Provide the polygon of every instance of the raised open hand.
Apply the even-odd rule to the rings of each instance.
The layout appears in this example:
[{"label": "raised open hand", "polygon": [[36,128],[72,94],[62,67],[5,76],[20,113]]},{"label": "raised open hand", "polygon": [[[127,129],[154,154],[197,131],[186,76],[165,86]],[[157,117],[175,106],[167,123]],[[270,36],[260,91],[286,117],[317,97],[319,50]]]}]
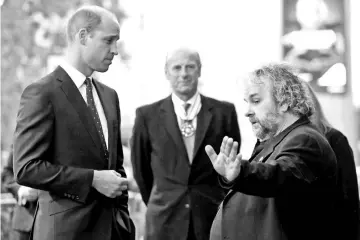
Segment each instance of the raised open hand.
[{"label": "raised open hand", "polygon": [[239,144],[231,138],[225,136],[222,142],[219,154],[216,153],[212,146],[208,145],[205,148],[205,150],[212,163],[215,170],[229,181],[233,181],[240,173],[240,167],[241,153],[237,154]]}]

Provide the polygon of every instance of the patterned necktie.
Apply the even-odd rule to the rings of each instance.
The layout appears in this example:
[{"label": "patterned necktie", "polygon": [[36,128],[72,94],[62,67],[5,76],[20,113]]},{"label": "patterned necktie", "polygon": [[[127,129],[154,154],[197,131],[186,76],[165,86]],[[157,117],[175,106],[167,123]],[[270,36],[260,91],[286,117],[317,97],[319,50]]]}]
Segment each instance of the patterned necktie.
[{"label": "patterned necktie", "polygon": [[100,137],[102,146],[105,152],[105,157],[107,161],[109,156],[105,140],[101,123],[100,118],[96,109],[96,108],[93,96],[92,89],[91,79],[90,78],[86,78],[85,82],[86,88],[87,103],[90,110],[94,119],[94,121]]},{"label": "patterned necktie", "polygon": [[191,105],[190,103],[186,103],[184,104],[185,114],[186,118],[188,115],[188,111]]},{"label": "patterned necktie", "polygon": [[195,129],[192,123],[192,120],[188,119],[186,119],[188,116],[188,111],[190,107],[191,104],[187,103],[186,102],[183,106],[185,111],[185,119],[181,119],[181,125],[180,130],[182,134],[185,137],[189,137],[191,136],[195,133]]},{"label": "patterned necktie", "polygon": [[[183,138],[187,153],[190,165],[192,163],[193,157],[194,144],[195,138],[194,136],[195,130],[192,124],[192,120],[184,120],[184,127],[186,127],[182,130]],[[188,117],[188,112],[191,105],[190,103],[186,103],[183,105],[185,112],[185,117]]]}]

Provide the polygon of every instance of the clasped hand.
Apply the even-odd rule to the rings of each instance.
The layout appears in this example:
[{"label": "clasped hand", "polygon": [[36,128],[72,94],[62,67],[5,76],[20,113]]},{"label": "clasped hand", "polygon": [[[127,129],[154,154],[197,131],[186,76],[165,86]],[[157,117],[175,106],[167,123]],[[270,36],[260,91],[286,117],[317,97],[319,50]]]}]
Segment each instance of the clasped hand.
[{"label": "clasped hand", "polygon": [[39,190],[24,186],[20,186],[17,193],[18,193],[18,204],[22,206],[25,206],[27,202],[32,202],[37,200],[38,196],[38,191]]},{"label": "clasped hand", "polygon": [[220,175],[224,177],[230,182],[234,180],[238,176],[240,172],[240,162],[242,158],[241,153],[237,154],[238,150],[239,144],[231,138],[225,136],[222,142],[219,154],[216,153],[212,146],[208,145],[205,148],[206,153],[210,159],[214,168]]},{"label": "clasped hand", "polygon": [[94,172],[94,176],[92,185],[97,191],[106,196],[112,198],[118,197],[118,196],[122,195],[122,192],[128,189],[128,181],[127,179],[122,177],[119,173],[113,170],[103,170],[99,171],[95,170]]}]

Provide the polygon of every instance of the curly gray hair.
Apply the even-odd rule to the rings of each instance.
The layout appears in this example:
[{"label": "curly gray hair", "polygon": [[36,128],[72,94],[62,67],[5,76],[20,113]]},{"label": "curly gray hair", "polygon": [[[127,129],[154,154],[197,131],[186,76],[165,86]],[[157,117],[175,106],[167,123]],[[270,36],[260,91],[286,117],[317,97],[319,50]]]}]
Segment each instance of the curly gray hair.
[{"label": "curly gray hair", "polygon": [[304,85],[301,79],[295,74],[293,69],[289,65],[285,64],[269,64],[253,71],[251,75],[251,80],[255,83],[259,84],[263,83],[264,79],[268,79],[271,83],[273,95],[275,102],[280,106],[286,104],[289,106],[288,111],[300,117],[303,116],[311,116],[314,111],[314,104],[309,94],[308,89]]}]

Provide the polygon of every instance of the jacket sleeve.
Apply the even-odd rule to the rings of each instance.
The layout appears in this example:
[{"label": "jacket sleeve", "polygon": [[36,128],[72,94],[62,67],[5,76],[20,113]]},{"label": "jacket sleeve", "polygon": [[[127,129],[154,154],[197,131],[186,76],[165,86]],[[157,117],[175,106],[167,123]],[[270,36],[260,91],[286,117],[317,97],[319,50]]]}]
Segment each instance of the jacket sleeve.
[{"label": "jacket sleeve", "polygon": [[17,194],[20,187],[19,183],[18,185],[14,178],[13,163],[13,152],[11,147],[11,150],[3,168],[3,170],[1,176],[1,180],[5,190],[6,191],[12,194],[14,198],[18,198]]},{"label": "jacket sleeve", "polygon": [[[263,197],[275,197],[284,193],[294,192],[309,191],[314,186],[313,183],[318,180],[327,180],[332,179],[335,185],[336,173],[336,163],[333,158],[327,159],[323,156],[332,156],[323,154],[324,149],[319,144],[318,140],[304,133],[295,136],[287,140],[281,148],[280,152],[274,157],[270,156],[265,163],[241,160],[240,175],[236,178],[232,187],[235,191],[239,191],[249,195],[253,195]],[[333,191],[324,187],[322,190],[327,191]]]},{"label": "jacket sleeve", "polygon": [[153,175],[151,167],[151,147],[149,139],[148,132],[145,119],[140,110],[141,109],[137,109],[136,114],[135,123],[133,128],[133,132],[131,140],[131,158],[133,169],[135,179],[137,183],[144,202],[147,205],[153,185]]},{"label": "jacket sleeve", "polygon": [[54,110],[49,95],[40,83],[34,83],[25,89],[21,97],[20,106],[17,117],[17,121],[14,138],[14,169],[16,181],[21,185],[27,186],[33,188],[52,192],[60,196],[68,197],[75,201],[81,202],[85,202],[92,186],[93,174],[93,170],[53,164],[52,161],[52,155],[54,128],[54,123],[55,119]]}]

